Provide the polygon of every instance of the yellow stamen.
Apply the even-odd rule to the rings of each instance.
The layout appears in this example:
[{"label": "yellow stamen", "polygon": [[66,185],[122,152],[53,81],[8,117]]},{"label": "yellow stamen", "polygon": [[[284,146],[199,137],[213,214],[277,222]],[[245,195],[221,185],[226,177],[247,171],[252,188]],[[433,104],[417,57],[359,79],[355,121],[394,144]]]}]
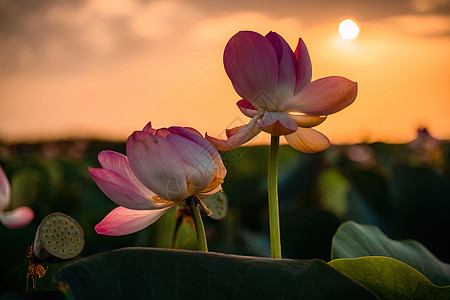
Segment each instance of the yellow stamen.
[{"label": "yellow stamen", "polygon": [[[223,179],[216,176],[214,176],[212,180],[211,180],[209,184],[202,192],[202,193],[206,193],[211,191],[215,189],[215,188],[221,184],[223,184],[224,180]],[[222,191],[222,187],[220,190]]]},{"label": "yellow stamen", "polygon": [[192,187],[191,188],[191,183],[187,177],[186,178],[186,182],[187,188],[189,195],[193,195],[194,193],[194,191]]},{"label": "yellow stamen", "polygon": [[29,263],[27,277],[26,275],[27,281],[27,289],[28,287],[28,279],[31,278],[32,280],[32,285],[34,290],[36,290],[36,282],[37,278],[43,278],[49,267],[45,268],[41,265],[39,260],[34,253],[33,244],[29,249],[26,257],[29,258]]},{"label": "yellow stamen", "polygon": [[167,200],[166,200],[156,195],[152,197],[153,202],[157,204],[168,204],[172,202]]},{"label": "yellow stamen", "polygon": [[200,205],[207,211],[207,216],[211,216],[213,213],[205,204],[203,201],[199,200],[198,199],[197,206],[201,206]]}]

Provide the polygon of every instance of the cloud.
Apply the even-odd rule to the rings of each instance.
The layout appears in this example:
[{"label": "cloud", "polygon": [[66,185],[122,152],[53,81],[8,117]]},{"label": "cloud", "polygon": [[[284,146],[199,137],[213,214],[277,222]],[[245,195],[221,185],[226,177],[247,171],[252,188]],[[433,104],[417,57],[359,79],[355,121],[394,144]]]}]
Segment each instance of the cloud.
[{"label": "cloud", "polygon": [[[292,33],[295,32],[300,33],[303,26],[299,20],[291,17],[281,18],[274,18],[265,13],[250,11],[245,11],[216,18],[208,18],[198,22],[192,29],[190,33],[191,37],[195,42],[212,44],[217,43],[222,43],[224,48],[224,43],[233,35],[239,31],[246,30],[250,30],[258,32],[264,35],[270,31],[275,31],[281,33],[287,39],[296,42],[299,37],[298,35],[293,36]],[[284,33],[290,33],[290,36],[286,36]]]},{"label": "cloud", "polygon": [[[340,1],[322,0],[313,1],[301,0],[281,0],[276,2],[265,0],[251,0],[247,1],[169,0],[146,1],[142,0],[86,0],[82,1],[22,0],[0,0],[0,71],[13,72],[30,70],[35,71],[53,71],[57,72],[90,68],[103,64],[112,64],[117,60],[143,53],[154,54],[154,50],[161,51],[164,47],[168,48],[174,40],[181,42],[192,31],[197,40],[222,41],[221,36],[229,36],[234,32],[243,28],[256,30],[262,32],[270,30],[287,31],[289,26],[301,26],[302,31],[321,24],[340,20],[346,17],[353,17],[360,21],[383,19],[406,15],[410,19],[391,21],[397,26],[411,26],[410,32],[428,33],[426,28],[431,27],[429,31],[445,33],[446,17],[450,11],[450,3],[445,0],[407,0],[401,1],[381,0],[377,1],[365,0],[344,0]],[[412,20],[414,16],[421,16],[425,13],[433,16],[441,15],[443,19],[430,18],[426,20],[418,18],[419,26]],[[427,20],[432,20],[431,25],[426,24]],[[268,22],[272,19],[281,22]]]},{"label": "cloud", "polygon": [[144,38],[157,39],[161,38],[166,39],[175,35],[182,29],[186,30],[201,16],[197,9],[190,5],[173,1],[162,1],[150,2],[142,7],[141,7],[130,16],[130,25],[133,33]]},{"label": "cloud", "polygon": [[136,1],[122,0],[108,1],[110,0],[89,0],[84,6],[77,10],[59,6],[52,9],[48,13],[47,18],[57,24],[64,23],[70,26],[77,27],[84,33],[88,33],[91,28],[100,28],[99,31],[104,31],[105,34],[113,36],[118,33],[114,29],[114,24],[120,23],[120,25],[128,30],[127,33],[141,38],[150,39],[166,38],[179,28],[188,25],[194,21],[198,16],[197,10],[189,4],[172,0],[165,0],[141,2]]},{"label": "cloud", "polygon": [[0,68],[9,72],[32,70],[61,71],[72,71],[82,68],[90,68],[103,64],[114,64],[115,61],[134,55],[140,51],[151,52],[155,45],[171,43],[178,36],[183,36],[199,16],[199,11],[187,3],[165,0],[143,2],[139,1],[119,0],[114,1],[102,0],[89,0],[76,7],[65,2],[58,2],[51,5],[44,1],[42,6],[37,10],[21,14],[17,12],[21,7],[14,7],[10,9],[11,13],[0,13],[0,18],[5,17],[3,24],[8,24],[9,30],[0,26],[3,41],[0,45]]},{"label": "cloud", "polygon": [[409,35],[428,36],[428,37],[437,36],[450,35],[450,16],[437,15],[433,14],[427,14],[423,15],[402,15],[391,17],[385,20],[385,25],[390,26],[395,29],[399,31]]},{"label": "cloud", "polygon": [[448,0],[411,0],[411,5],[414,10],[421,13],[426,12],[437,12],[442,8],[447,7],[447,9],[449,5]]}]

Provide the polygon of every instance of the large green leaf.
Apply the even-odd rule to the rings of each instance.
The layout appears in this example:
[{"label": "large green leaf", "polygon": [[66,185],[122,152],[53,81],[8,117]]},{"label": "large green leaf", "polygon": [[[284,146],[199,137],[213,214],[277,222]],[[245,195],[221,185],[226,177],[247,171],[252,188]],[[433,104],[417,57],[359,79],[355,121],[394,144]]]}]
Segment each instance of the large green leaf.
[{"label": "large green leaf", "polygon": [[66,300],[65,294],[62,291],[58,290],[49,290],[47,291],[40,291],[18,292],[13,292],[7,293],[0,295],[0,300]]},{"label": "large green leaf", "polygon": [[376,299],[373,295],[363,287],[320,260],[292,260],[249,257],[192,251],[145,248],[126,248],[89,257],[63,267],[55,277],[54,281],[69,284],[74,299],[270,299]]},{"label": "large green leaf", "polygon": [[361,284],[370,290],[381,299],[391,299],[395,300],[400,299],[450,299],[450,286],[444,287],[439,287],[430,282],[424,275],[407,265],[397,260],[387,257],[370,256],[351,259],[337,259],[330,262],[329,264],[338,270]]},{"label": "large green leaf", "polygon": [[355,258],[365,256],[384,256],[396,259],[410,266],[425,275],[430,281],[439,286],[450,285],[450,265],[443,262],[437,258],[424,246],[420,243],[414,240],[395,241],[387,237],[378,227],[371,225],[361,225],[350,221],[341,225],[333,238],[332,245],[332,259],[341,258]]}]

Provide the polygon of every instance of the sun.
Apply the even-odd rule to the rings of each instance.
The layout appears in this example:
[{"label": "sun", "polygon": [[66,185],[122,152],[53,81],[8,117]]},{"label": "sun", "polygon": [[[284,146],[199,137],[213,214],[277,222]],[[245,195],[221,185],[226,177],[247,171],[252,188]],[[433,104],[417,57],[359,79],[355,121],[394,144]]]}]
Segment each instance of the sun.
[{"label": "sun", "polygon": [[339,25],[339,32],[342,38],[349,40],[353,40],[354,39],[358,36],[359,32],[359,28],[358,26],[353,20],[349,19],[344,19]]}]

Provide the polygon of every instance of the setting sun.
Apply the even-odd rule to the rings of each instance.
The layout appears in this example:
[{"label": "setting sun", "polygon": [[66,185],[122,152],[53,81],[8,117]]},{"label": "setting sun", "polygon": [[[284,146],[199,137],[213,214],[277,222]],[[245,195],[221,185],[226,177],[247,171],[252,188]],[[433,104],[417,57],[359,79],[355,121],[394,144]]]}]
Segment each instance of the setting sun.
[{"label": "setting sun", "polygon": [[339,24],[339,32],[342,37],[343,38],[349,40],[355,39],[358,36],[359,32],[359,28],[357,24],[353,21],[350,19],[346,19]]}]

